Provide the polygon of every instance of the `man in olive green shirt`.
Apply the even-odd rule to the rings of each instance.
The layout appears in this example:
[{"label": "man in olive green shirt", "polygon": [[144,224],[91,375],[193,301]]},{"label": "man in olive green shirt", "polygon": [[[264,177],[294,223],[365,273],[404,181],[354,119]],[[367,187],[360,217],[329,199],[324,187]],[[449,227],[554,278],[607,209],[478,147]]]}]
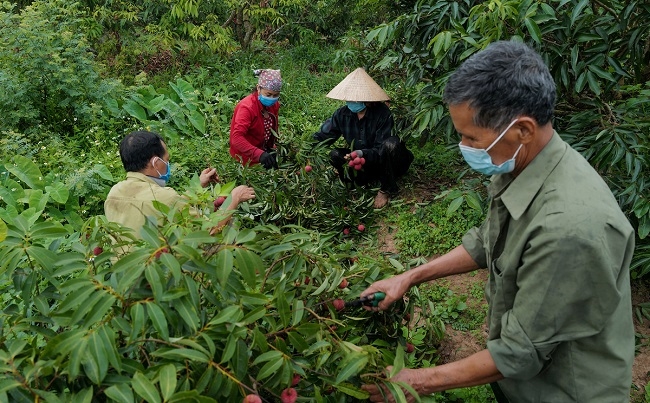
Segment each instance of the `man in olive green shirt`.
[{"label": "man in olive green shirt", "polygon": [[[385,309],[413,286],[429,280],[482,268],[490,270],[485,292],[489,303],[488,319],[489,335],[486,349],[459,361],[431,368],[401,370],[392,380],[409,383],[420,396],[448,389],[491,383],[498,402],[624,402],[629,400],[634,343],[629,275],[629,264],[634,250],[634,232],[606,184],[582,156],[565,143],[553,129],[551,119],[555,102],[555,86],[547,67],[536,53],[525,45],[517,42],[497,42],[466,60],[450,78],[444,94],[455,127],[461,136],[460,149],[467,163],[475,170],[493,176],[488,189],[491,201],[487,218],[480,228],[471,229],[464,237],[462,244],[447,254],[401,275],[375,283],[360,295],[383,291],[387,296],[376,309]],[[364,385],[372,401],[384,401],[377,385]]]},{"label": "man in olive green shirt", "polygon": [[[126,179],[114,185],[111,189],[104,204],[105,214],[108,220],[119,223],[126,227],[133,229],[137,237],[148,216],[157,216],[161,213],[154,207],[153,200],[158,201],[172,208],[181,208],[186,202],[185,198],[166,185],[171,175],[170,155],[162,138],[156,133],[145,131],[137,131],[129,134],[120,142],[120,156],[127,175]],[[226,209],[231,210],[237,209],[238,203],[249,200],[255,196],[254,189],[244,185],[234,188],[231,194],[231,202]],[[206,187],[212,182],[219,181],[215,168],[205,168],[199,176],[201,186]]]}]

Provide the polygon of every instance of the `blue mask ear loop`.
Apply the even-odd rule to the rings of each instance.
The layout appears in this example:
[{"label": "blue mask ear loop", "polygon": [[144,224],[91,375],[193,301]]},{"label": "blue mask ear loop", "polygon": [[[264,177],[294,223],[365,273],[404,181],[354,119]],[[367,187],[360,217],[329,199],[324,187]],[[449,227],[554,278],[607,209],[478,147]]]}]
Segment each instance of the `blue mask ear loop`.
[{"label": "blue mask ear loop", "polygon": [[489,147],[485,149],[486,152],[490,150],[506,133],[518,120],[518,118],[514,120],[506,127],[506,128]]}]

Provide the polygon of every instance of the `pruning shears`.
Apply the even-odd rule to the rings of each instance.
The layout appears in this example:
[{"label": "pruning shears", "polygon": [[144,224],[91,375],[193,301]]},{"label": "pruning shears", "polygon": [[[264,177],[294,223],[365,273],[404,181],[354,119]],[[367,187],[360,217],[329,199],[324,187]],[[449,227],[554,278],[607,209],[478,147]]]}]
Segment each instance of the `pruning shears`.
[{"label": "pruning shears", "polygon": [[363,305],[368,306],[377,307],[380,301],[384,299],[386,295],[384,292],[376,292],[370,295],[351,301],[346,301],[345,304],[346,307],[358,307]]}]

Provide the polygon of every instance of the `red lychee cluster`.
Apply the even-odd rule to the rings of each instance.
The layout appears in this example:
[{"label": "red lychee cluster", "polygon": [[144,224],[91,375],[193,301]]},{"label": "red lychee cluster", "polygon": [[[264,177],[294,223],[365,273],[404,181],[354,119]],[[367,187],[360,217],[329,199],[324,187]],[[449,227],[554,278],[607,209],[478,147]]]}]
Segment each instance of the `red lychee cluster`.
[{"label": "red lychee cluster", "polygon": [[348,163],[349,167],[350,167],[356,170],[361,170],[363,165],[365,164],[365,158],[358,156],[357,152],[353,151],[350,155],[350,160]]}]

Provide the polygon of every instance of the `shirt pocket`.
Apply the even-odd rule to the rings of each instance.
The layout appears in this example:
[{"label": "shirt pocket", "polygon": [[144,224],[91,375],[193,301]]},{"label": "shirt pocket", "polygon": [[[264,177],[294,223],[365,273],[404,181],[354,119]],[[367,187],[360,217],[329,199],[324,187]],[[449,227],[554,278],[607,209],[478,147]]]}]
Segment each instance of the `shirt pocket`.
[{"label": "shirt pocket", "polygon": [[499,316],[495,316],[500,319],[503,314],[508,310],[512,308],[517,289],[516,284],[516,279],[512,270],[508,270],[506,259],[502,256],[492,260],[490,264],[490,269],[491,283],[493,287],[491,294],[492,294],[493,313]]}]

